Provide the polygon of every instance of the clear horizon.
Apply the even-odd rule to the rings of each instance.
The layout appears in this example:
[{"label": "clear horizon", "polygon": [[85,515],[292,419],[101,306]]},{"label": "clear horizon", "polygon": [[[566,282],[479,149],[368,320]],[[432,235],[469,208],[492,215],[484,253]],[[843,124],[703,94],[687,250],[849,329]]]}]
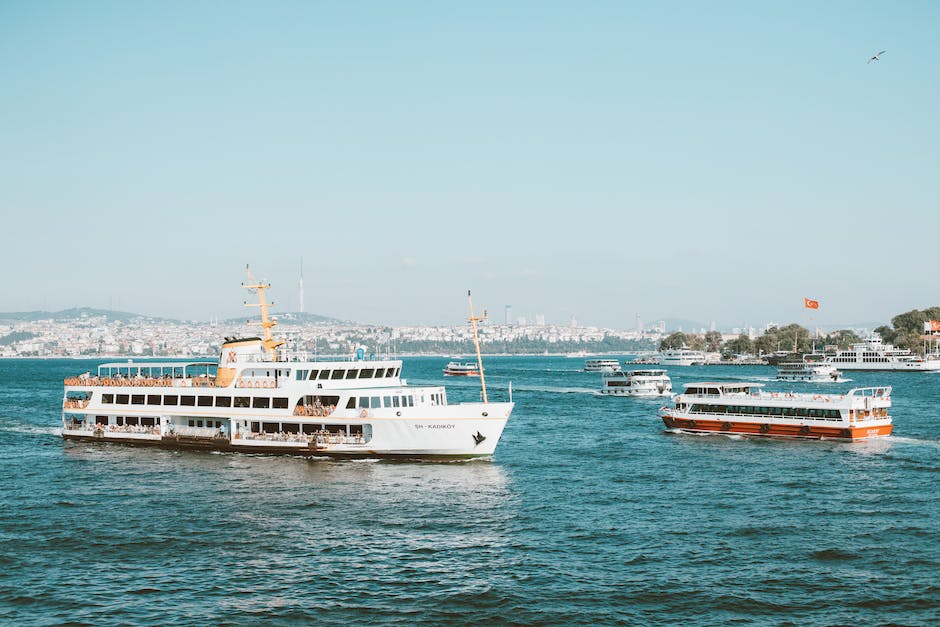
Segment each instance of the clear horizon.
[{"label": "clear horizon", "polygon": [[[242,317],[244,264],[270,282],[277,311],[297,311],[300,260],[304,260],[305,311],[347,320],[396,325],[453,325],[466,319],[466,289],[473,289],[475,306],[501,321],[508,303],[516,316],[620,329],[673,317],[730,327],[770,322],[838,327],[936,305],[931,236],[940,225],[939,107],[940,5],[925,2],[758,5],[744,2],[644,4],[638,3],[314,4],[168,3],[145,5],[108,2],[65,4],[6,2],[0,9],[0,77],[6,89],[0,108],[4,186],[0,199],[9,235],[1,256],[8,273],[0,310],[19,311],[90,307],[193,320]],[[821,302],[810,322],[802,298]]]}]

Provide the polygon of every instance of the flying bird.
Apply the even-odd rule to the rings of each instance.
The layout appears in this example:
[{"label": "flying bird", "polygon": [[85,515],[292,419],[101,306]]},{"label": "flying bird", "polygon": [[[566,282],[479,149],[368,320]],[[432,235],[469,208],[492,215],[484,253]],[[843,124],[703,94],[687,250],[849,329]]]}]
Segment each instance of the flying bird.
[{"label": "flying bird", "polygon": [[867,63],[871,63],[873,61],[878,61],[880,60],[880,56],[884,54],[887,50],[883,50],[874,55],[868,59]]}]

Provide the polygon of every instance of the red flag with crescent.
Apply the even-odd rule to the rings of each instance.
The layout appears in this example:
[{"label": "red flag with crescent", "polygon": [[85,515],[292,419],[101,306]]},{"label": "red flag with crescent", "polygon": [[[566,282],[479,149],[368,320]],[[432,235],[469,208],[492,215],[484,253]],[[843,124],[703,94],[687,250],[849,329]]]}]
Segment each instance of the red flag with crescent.
[{"label": "red flag with crescent", "polygon": [[807,298],[804,297],[804,307],[810,309],[819,309],[819,303],[818,301]]}]

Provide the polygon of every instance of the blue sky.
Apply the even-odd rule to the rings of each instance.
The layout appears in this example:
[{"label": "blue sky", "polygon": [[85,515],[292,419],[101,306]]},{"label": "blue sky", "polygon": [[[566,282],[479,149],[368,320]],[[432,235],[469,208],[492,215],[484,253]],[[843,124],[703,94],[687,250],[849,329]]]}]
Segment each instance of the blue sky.
[{"label": "blue sky", "polygon": [[[684,318],[722,324],[803,321],[802,296],[820,300],[820,325],[884,320],[901,311],[940,304],[933,240],[940,226],[940,83],[940,4],[933,2],[700,2],[248,3],[0,2],[0,203],[7,237],[0,255],[7,273],[0,311],[92,306],[195,319],[241,315],[244,264],[272,282],[278,310],[297,310],[297,270],[303,257],[307,311],[369,322],[397,324],[459,323],[465,316],[465,290],[500,317],[506,303],[519,315],[544,314],[549,321],[632,327],[635,319]],[[885,48],[881,62],[865,64],[870,55]]]}]

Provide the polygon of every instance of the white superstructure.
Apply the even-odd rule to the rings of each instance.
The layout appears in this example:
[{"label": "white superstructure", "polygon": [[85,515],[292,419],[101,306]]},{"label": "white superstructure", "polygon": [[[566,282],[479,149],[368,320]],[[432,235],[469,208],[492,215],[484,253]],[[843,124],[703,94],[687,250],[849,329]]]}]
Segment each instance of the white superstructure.
[{"label": "white superstructure", "polygon": [[603,385],[600,391],[603,395],[622,396],[669,396],[672,391],[672,385],[666,370],[636,370],[606,373],[602,376]]},{"label": "white superstructure", "polygon": [[268,318],[264,290],[270,286],[253,282],[245,287],[259,291],[264,337],[226,338],[217,362],[190,363],[170,362],[126,362],[102,364],[94,375],[90,373],[65,380],[62,436],[69,439],[250,452],[369,457],[376,456],[466,458],[492,455],[512,411],[513,402],[483,402],[449,404],[444,386],[409,387],[401,376],[402,361],[393,359],[366,359],[361,353],[353,358],[314,359],[302,353],[290,352],[269,333],[276,322]]},{"label": "white superstructure", "polygon": [[827,351],[825,362],[843,371],[848,370],[935,371],[940,370],[940,356],[933,353],[924,357],[913,354],[910,350],[898,348],[890,344],[883,343],[880,337],[874,336],[865,341],[853,344],[849,350],[835,350]]}]

